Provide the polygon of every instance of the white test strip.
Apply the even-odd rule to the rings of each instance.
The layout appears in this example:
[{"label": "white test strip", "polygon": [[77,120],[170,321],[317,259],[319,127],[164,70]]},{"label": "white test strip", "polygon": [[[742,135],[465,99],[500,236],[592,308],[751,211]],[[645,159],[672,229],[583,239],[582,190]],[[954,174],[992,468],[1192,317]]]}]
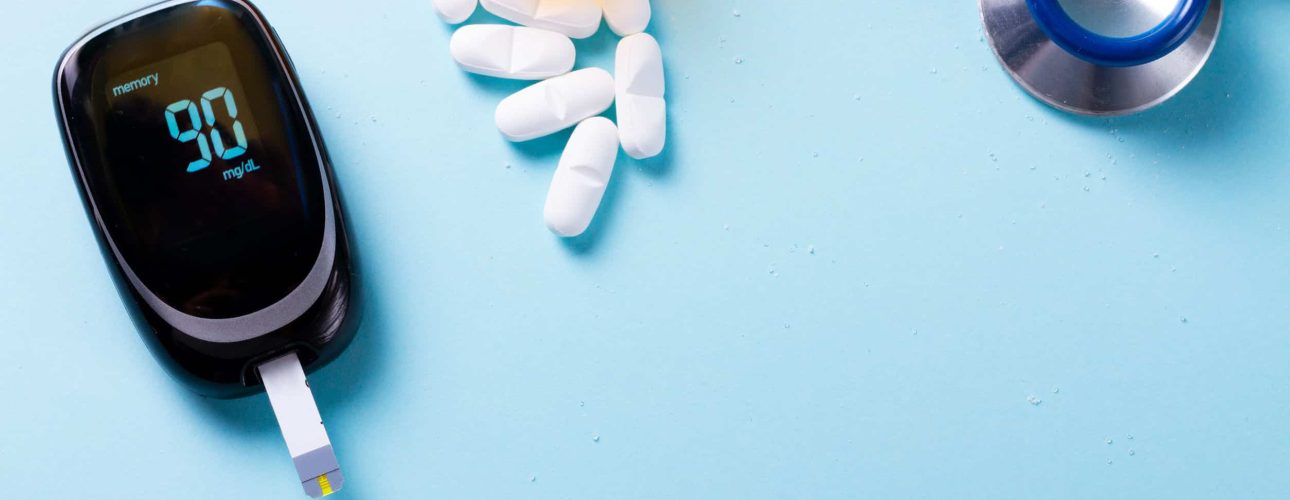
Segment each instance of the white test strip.
[{"label": "white test strip", "polygon": [[292,352],[259,365],[258,369],[283,436],[306,494],[315,498],[325,496],[340,490],[345,482],[298,357]]},{"label": "white test strip", "polygon": [[664,73],[661,50],[656,40],[648,34],[642,33],[621,39],[616,51],[615,62],[616,106],[620,139],[624,152],[636,159],[644,159],[658,155],[663,150],[666,139],[666,110]]},{"label": "white test strip", "polygon": [[606,22],[614,33],[624,37],[643,32],[648,25],[651,18],[651,11],[650,0],[597,0],[603,9],[604,17]]},{"label": "white test strip", "polygon": [[495,121],[500,132],[509,140],[517,142],[531,140],[568,128],[587,118],[601,113],[609,108],[614,100],[614,78],[605,70],[598,68],[587,68],[536,83],[502,100],[495,111]]},{"label": "white test strip", "polygon": [[534,28],[495,24],[477,24],[460,28],[451,36],[450,51],[453,58],[463,70],[473,73],[500,78],[528,80],[539,80],[567,73],[574,67],[576,52],[575,47],[568,37],[560,33]]},{"label": "white test strip", "polygon": [[598,31],[602,16],[602,9],[595,0],[480,0],[481,5],[488,11],[499,17],[522,25],[559,32],[571,37],[580,39],[589,37]]}]

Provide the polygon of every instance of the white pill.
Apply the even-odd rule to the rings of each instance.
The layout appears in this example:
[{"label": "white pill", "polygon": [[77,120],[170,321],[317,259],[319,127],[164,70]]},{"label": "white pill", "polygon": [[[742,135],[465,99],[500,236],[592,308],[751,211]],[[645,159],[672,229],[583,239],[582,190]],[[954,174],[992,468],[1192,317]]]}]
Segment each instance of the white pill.
[{"label": "white pill", "polygon": [[528,80],[538,80],[560,75],[571,71],[575,61],[575,47],[569,38],[559,33],[533,28],[491,24],[463,26],[453,34],[450,44],[451,55],[461,68],[469,72],[495,77]]},{"label": "white pill", "polygon": [[575,128],[561,157],[549,189],[544,210],[544,220],[549,229],[560,236],[573,237],[582,234],[590,224],[600,204],[612,173],[618,150],[617,129],[611,121],[602,117],[594,117],[583,121]]},{"label": "white pill", "polygon": [[450,24],[459,24],[467,20],[473,13],[476,9],[478,0],[433,0],[433,6],[442,20]]},{"label": "white pill", "polygon": [[613,32],[624,37],[643,32],[646,28],[651,18],[651,9],[649,0],[598,0],[603,10],[604,18]]},{"label": "white pill", "polygon": [[616,107],[620,139],[624,151],[633,158],[642,159],[658,155],[664,147],[666,138],[666,115],[665,86],[661,51],[655,39],[648,34],[641,33],[624,38],[620,42],[615,55]]},{"label": "white pill", "polygon": [[495,111],[495,121],[500,132],[511,141],[526,141],[547,135],[572,126],[585,119],[605,111],[614,102],[615,92],[613,77],[606,71],[598,68],[589,68],[576,71],[534,84],[502,100]]},{"label": "white pill", "polygon": [[598,30],[602,14],[602,10],[595,0],[479,0],[484,8],[495,15],[518,24],[560,32],[573,38],[587,38]]}]

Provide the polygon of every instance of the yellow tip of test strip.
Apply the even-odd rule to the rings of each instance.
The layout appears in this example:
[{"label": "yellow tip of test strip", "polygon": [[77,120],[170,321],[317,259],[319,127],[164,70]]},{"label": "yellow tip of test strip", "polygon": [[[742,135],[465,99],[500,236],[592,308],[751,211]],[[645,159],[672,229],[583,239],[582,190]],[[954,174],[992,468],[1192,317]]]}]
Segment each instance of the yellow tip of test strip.
[{"label": "yellow tip of test strip", "polygon": [[306,494],[315,498],[329,495],[343,488],[344,479],[321,418],[297,355],[293,352],[263,363],[258,369],[283,436]]}]

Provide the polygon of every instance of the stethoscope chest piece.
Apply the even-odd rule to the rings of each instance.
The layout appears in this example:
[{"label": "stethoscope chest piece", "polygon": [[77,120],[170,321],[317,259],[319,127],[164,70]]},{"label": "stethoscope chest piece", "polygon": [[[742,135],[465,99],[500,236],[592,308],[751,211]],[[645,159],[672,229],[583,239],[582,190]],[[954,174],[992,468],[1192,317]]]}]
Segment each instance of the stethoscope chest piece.
[{"label": "stethoscope chest piece", "polygon": [[1221,23],[1222,0],[979,0],[985,35],[999,60],[1012,78],[1032,96],[1054,107],[1077,114],[1104,116],[1129,114],[1147,109],[1164,102],[1184,88],[1199,72],[1213,51]]}]

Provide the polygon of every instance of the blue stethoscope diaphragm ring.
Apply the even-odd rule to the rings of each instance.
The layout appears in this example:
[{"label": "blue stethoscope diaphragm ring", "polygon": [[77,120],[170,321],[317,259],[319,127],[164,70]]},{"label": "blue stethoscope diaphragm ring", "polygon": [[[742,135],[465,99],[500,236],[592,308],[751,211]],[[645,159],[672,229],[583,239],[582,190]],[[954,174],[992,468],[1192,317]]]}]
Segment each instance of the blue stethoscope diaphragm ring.
[{"label": "blue stethoscope diaphragm ring", "polygon": [[[1222,0],[1180,0],[1159,19],[1153,19],[1148,28],[1131,34],[1104,34],[1084,26],[1067,9],[1075,0],[979,0],[985,35],[999,60],[1012,78],[1032,96],[1056,108],[1079,114],[1101,116],[1123,115],[1145,110],[1163,102],[1179,92],[1197,75],[1213,51],[1222,18]],[[1121,0],[1126,4],[1145,0]]]}]

